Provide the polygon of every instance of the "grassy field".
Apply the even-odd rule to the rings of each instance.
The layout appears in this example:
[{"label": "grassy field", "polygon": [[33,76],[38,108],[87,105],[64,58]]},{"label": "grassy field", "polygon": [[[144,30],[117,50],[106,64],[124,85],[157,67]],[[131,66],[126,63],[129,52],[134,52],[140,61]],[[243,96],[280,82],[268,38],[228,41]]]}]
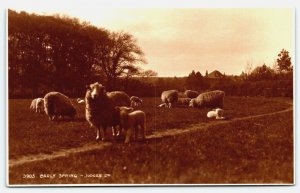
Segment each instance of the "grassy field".
[{"label": "grassy field", "polygon": [[[11,168],[9,174],[11,184],[52,183],[292,183],[293,179],[293,120],[292,111],[287,113],[244,121],[229,121],[226,125],[212,127],[195,133],[190,133],[183,135],[160,139],[154,139],[143,142],[134,142],[126,146],[120,142],[116,142],[110,147],[104,150],[92,151],[72,155],[67,157],[27,164]],[[48,153],[64,148],[78,147],[95,140],[95,129],[90,129],[84,118],[84,106],[77,104],[78,114],[76,121],[62,121],[50,122],[45,115],[35,114],[29,111],[30,100],[9,100],[9,158],[18,158],[18,156],[42,153]],[[159,99],[147,98],[142,109],[147,113],[147,133],[175,128],[184,129],[194,124],[211,122],[216,120],[208,120],[205,116],[208,109],[179,108],[169,109],[159,109],[154,107],[160,103]],[[228,118],[233,118],[274,112],[290,107],[281,99],[252,98],[242,97],[226,97],[224,109]],[[108,173],[112,176],[105,178],[85,177],[81,178],[23,179],[22,174],[41,174],[97,174]]]}]

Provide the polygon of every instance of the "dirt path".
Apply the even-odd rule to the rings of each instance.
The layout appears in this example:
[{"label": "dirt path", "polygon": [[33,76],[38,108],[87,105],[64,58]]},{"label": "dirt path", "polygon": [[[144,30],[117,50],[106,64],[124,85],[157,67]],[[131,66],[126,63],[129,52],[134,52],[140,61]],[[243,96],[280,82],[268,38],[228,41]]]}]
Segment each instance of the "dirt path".
[{"label": "dirt path", "polygon": [[[64,157],[73,154],[90,151],[97,150],[101,150],[106,148],[114,144],[110,142],[92,142],[83,146],[67,149],[63,149],[53,152],[49,154],[41,154],[25,156],[21,156],[21,157],[9,160],[9,168],[24,164],[38,161],[49,160],[61,157]],[[194,124],[185,129],[170,129],[165,131],[155,132],[151,135],[147,136],[147,139],[151,139],[167,137],[172,136],[179,135],[190,132],[194,132],[207,129],[210,127],[219,125],[226,124],[236,121],[249,120],[247,119],[260,118],[265,116],[269,116],[284,113],[291,111],[293,111],[293,106],[284,110],[279,111],[275,112],[257,115],[254,115],[238,118],[207,123]]]}]

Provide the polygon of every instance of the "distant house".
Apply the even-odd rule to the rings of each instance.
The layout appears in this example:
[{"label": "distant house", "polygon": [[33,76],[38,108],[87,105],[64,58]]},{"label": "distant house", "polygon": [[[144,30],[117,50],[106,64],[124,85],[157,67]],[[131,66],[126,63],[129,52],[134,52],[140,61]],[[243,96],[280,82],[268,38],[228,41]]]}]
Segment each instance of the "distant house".
[{"label": "distant house", "polygon": [[207,78],[214,79],[219,79],[224,77],[224,75],[217,70],[214,70],[214,71],[208,74],[207,77]]}]

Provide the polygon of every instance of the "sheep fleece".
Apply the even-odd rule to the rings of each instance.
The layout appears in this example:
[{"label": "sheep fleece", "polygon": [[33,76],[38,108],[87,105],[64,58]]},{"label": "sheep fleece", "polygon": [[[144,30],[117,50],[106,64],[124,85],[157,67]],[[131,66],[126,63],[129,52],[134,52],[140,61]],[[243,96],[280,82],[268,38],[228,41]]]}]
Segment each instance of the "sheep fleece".
[{"label": "sheep fleece", "polygon": [[46,94],[44,98],[44,103],[45,111],[48,116],[58,115],[74,117],[75,113],[76,115],[76,110],[75,108],[68,97],[61,93],[57,92],[51,92],[47,94]]},{"label": "sheep fleece", "polygon": [[216,107],[223,108],[223,102],[225,94],[225,92],[224,91],[216,90],[214,91],[206,92],[199,95],[199,96],[191,100],[195,100],[194,101],[195,106],[200,107]]}]

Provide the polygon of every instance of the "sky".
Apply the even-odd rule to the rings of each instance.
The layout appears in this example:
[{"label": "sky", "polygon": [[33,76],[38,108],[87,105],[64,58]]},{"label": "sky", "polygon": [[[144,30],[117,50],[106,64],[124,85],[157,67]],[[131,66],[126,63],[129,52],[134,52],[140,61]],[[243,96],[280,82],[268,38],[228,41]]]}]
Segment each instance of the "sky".
[{"label": "sky", "polygon": [[292,58],[292,63],[294,63],[294,22],[294,9],[286,9],[275,8],[271,9],[245,8],[225,8],[221,9],[217,8],[213,9],[201,8],[141,8],[137,9],[131,8],[112,8],[90,7],[73,7],[61,9],[37,9],[33,7],[25,9],[11,8],[18,11],[23,10],[30,13],[34,13],[46,15],[59,14],[77,18],[83,21],[89,22],[93,25],[113,31],[124,31],[132,34],[138,39],[138,44],[144,52],[148,63],[142,67],[145,69],[151,69],[157,72],[158,76],[171,77],[187,76],[192,70],[199,71],[204,75],[206,71],[210,72],[217,70],[228,75],[238,75],[245,70],[247,63],[253,64],[253,67],[264,64],[273,66],[278,54],[283,48],[289,51]]}]

